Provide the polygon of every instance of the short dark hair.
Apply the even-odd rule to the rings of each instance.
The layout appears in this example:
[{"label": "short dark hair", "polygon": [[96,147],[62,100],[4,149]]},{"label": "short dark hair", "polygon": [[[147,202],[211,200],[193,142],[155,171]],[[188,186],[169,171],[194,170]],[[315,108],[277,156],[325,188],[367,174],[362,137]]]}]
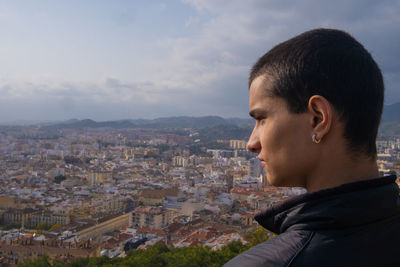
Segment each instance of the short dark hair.
[{"label": "short dark hair", "polygon": [[314,95],[320,95],[326,98],[332,105],[344,123],[344,136],[348,143],[351,151],[364,153],[372,157],[376,157],[376,139],[383,107],[384,93],[384,87],[382,75],[378,66],[368,51],[348,33],[333,29],[317,29],[305,32],[274,47],[257,61],[251,71],[249,79],[249,88],[252,81],[259,76],[268,74],[274,81],[271,91],[272,95],[281,97],[285,99],[291,112],[296,113],[306,112],[309,98]]}]

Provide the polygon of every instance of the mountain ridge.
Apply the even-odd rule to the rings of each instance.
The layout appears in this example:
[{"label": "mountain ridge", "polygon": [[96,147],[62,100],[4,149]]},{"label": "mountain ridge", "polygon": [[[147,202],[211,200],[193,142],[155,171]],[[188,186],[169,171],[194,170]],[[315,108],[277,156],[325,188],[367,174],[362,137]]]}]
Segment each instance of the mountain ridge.
[{"label": "mountain ridge", "polygon": [[[27,120],[20,124],[18,123],[13,124],[11,123],[0,124],[0,125],[5,126],[9,125],[16,126],[38,126],[45,129],[88,128],[153,128],[158,129],[162,128],[199,129],[224,125],[233,125],[246,128],[254,126],[253,118],[225,118],[218,116],[202,116],[198,117],[190,116],[174,116],[170,117],[161,117],[153,119],[128,119],[104,121],[96,121],[88,118],[79,120],[80,119],[71,119],[64,121],[49,122],[49,121],[40,122],[29,124]],[[381,130],[390,129],[390,132],[400,132],[392,130],[400,125],[400,103],[396,103],[391,105],[385,105],[382,116]]]},{"label": "mountain ridge", "polygon": [[76,120],[76,119],[69,120],[62,122],[56,122],[53,124],[46,123],[45,125],[38,125],[42,128],[49,129],[94,128],[164,128],[199,129],[221,125],[249,126],[252,125],[252,119],[234,118],[227,118],[227,119],[217,116],[189,117],[191,116],[178,116],[176,117],[166,117],[146,120],[146,119],[123,120],[107,121],[99,121],[99,122],[89,119]]}]

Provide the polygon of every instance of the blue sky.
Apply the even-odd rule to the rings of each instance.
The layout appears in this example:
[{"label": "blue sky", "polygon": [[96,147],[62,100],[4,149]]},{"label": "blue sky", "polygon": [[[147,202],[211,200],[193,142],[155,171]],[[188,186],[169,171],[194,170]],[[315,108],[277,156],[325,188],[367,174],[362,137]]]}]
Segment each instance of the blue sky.
[{"label": "blue sky", "polygon": [[37,1],[0,1],[0,122],[19,120],[57,120],[90,118],[101,121],[106,120],[144,118],[186,115],[194,116],[215,115],[226,117],[247,117],[248,101],[247,78],[250,67],[263,54],[276,44],[307,30],[319,27],[339,28],[350,32],[370,51],[382,69],[386,85],[386,104],[400,102],[400,62],[397,57],[400,43],[400,1],[343,0],[331,1],[312,0],[300,1],[274,0],[236,0],[104,1]]}]

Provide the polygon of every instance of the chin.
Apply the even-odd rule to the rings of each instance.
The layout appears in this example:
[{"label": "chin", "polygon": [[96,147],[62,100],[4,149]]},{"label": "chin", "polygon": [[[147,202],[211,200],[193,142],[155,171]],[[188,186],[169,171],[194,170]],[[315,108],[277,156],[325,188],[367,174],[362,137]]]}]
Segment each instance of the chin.
[{"label": "chin", "polygon": [[300,185],[294,181],[289,181],[286,179],[284,179],[276,177],[268,177],[267,175],[267,180],[270,185],[277,187],[302,187],[302,185]]},{"label": "chin", "polygon": [[274,178],[276,177],[268,177],[267,175],[267,181],[270,185],[278,187],[281,187],[285,186],[281,184],[283,184],[281,180],[280,182],[279,179]]}]

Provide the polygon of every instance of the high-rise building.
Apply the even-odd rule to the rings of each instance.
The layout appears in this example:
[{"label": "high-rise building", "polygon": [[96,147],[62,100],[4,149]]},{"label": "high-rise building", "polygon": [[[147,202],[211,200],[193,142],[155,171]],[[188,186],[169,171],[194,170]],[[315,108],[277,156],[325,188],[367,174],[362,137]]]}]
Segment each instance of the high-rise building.
[{"label": "high-rise building", "polygon": [[237,149],[241,149],[245,150],[246,149],[247,141],[239,140],[230,140],[229,145],[230,143],[230,148]]}]

